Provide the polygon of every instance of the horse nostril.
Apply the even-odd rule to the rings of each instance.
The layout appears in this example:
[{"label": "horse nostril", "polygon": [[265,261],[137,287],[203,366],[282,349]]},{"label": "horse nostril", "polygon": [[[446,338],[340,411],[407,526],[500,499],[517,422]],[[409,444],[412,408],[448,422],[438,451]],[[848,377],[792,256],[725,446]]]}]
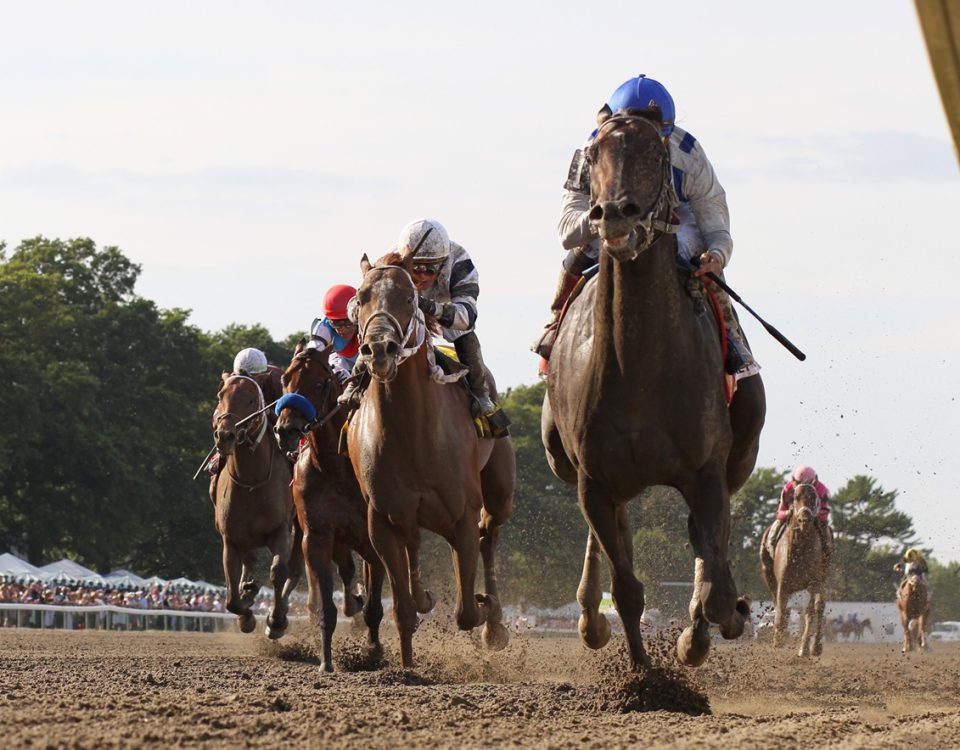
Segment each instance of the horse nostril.
[{"label": "horse nostril", "polygon": [[369,344],[362,344],[359,350],[361,355],[365,357],[370,357],[372,353],[372,350]]},{"label": "horse nostril", "polygon": [[628,202],[621,207],[621,211],[624,217],[628,218],[634,218],[640,214],[640,208],[636,204]]},{"label": "horse nostril", "polygon": [[399,353],[399,345],[393,341],[388,341],[385,347],[385,352],[387,356],[394,357]]},{"label": "horse nostril", "polygon": [[594,222],[599,221],[603,219],[604,213],[603,207],[599,204],[596,204],[590,211],[588,215],[589,219]]}]

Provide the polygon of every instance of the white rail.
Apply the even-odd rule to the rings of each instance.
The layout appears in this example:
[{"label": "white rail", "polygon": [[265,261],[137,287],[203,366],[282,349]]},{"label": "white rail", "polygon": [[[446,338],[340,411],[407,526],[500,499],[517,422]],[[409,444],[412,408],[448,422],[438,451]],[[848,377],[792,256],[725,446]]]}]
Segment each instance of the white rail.
[{"label": "white rail", "polygon": [[188,610],[144,609],[106,605],[59,605],[24,603],[0,603],[0,626],[15,627],[76,629],[80,627],[87,629],[184,630],[222,630],[226,621],[235,620],[236,616],[230,613]]}]

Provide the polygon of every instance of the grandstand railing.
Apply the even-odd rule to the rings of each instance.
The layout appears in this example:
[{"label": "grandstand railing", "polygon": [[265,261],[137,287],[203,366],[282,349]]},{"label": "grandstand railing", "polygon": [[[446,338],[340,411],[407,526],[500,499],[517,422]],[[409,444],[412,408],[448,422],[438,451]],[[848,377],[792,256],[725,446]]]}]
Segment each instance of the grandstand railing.
[{"label": "grandstand railing", "polygon": [[189,610],[145,609],[107,605],[60,605],[25,603],[0,603],[0,627],[10,627],[42,629],[157,630],[208,632],[216,632],[232,626],[237,617],[230,613]]}]

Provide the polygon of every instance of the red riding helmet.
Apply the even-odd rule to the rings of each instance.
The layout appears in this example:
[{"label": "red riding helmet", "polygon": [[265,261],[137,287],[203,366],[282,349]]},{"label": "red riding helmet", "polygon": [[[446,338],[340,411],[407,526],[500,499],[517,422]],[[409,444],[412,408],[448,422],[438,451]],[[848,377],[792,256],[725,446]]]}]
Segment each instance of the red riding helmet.
[{"label": "red riding helmet", "polygon": [[347,309],[348,302],[356,295],[356,289],[350,285],[342,284],[331,287],[324,296],[323,303],[323,311],[324,317],[330,320],[344,320],[348,318]]}]

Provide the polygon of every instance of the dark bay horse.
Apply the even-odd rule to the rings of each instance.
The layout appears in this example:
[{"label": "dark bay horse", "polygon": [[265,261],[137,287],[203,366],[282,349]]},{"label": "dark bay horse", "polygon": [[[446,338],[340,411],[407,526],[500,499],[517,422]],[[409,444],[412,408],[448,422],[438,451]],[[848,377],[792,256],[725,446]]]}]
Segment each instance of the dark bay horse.
[{"label": "dark bay horse", "polygon": [[294,552],[295,525],[293,504],[289,485],[291,476],[289,463],[268,435],[268,417],[264,412],[238,428],[238,423],[264,407],[264,395],[258,383],[247,375],[234,375],[224,372],[214,420],[214,437],[217,450],[225,460],[224,469],[212,480],[210,490],[215,509],[215,523],[223,542],[223,561],[227,590],[227,610],[238,615],[241,630],[247,634],[255,628],[255,619],[251,607],[260,586],[251,578],[257,548],[268,547],[272,556],[270,577],[274,592],[274,600],[264,633],[271,638],[281,638],[287,627],[288,596],[295,584],[299,569],[299,553]]},{"label": "dark bay horse", "polygon": [[717,324],[703,299],[693,299],[678,271],[676,234],[671,233],[670,160],[657,124],[633,111],[612,115],[606,106],[598,116],[599,130],[586,155],[590,170],[591,196],[590,222],[599,232],[602,247],[598,275],[571,304],[553,350],[542,417],[542,436],[550,465],[557,477],[578,485],[579,503],[590,529],[578,597],[582,610],[579,629],[586,646],[600,649],[610,638],[609,624],[597,611],[601,600],[600,552],[607,558],[612,580],[612,595],[625,630],[633,670],[649,665],[639,629],[645,594],[633,571],[633,552],[626,503],[649,485],[665,485],[677,488],[689,504],[689,536],[695,556],[695,588],[689,611],[692,621],[679,638],[676,651],[682,664],[700,665],[710,647],[709,623],[719,623],[724,638],[738,638],[750,613],[747,601],[738,598],[728,561],[730,525],[729,495],[745,483],[755,464],[765,412],[764,388],[758,375],[743,379],[728,410],[722,380],[723,365]]},{"label": "dark bay horse", "polygon": [[920,573],[908,569],[905,578],[899,588],[896,602],[904,635],[902,651],[906,653],[918,648],[924,651],[928,650],[926,635],[930,610],[930,599],[928,586]]},{"label": "dark bay horse", "polygon": [[[371,545],[367,530],[367,508],[348,458],[338,453],[339,436],[345,421],[345,413],[335,410],[341,387],[328,361],[329,352],[305,347],[302,340],[296,348],[293,359],[282,378],[286,394],[298,394],[309,401],[314,414],[304,414],[295,400],[281,410],[275,429],[278,445],[286,452],[296,451],[301,438],[306,434],[306,445],[299,453],[294,470],[293,499],[303,536],[303,552],[308,574],[310,611],[321,632],[322,650],[321,669],[333,672],[332,643],[337,617],[333,594],[332,567],[336,565],[344,585],[344,615],[353,616],[362,606],[364,621],[368,630],[368,647],[372,657],[383,653],[378,632],[383,615],[382,590],[385,574],[382,562]],[[352,550],[356,550],[363,560],[366,602],[351,590],[355,569]]]},{"label": "dark bay horse", "polygon": [[[489,648],[503,648],[508,638],[499,604],[494,561],[499,528],[511,514],[516,468],[511,439],[478,439],[469,411],[467,392],[458,385],[439,383],[431,377],[424,319],[417,305],[418,294],[411,277],[412,259],[409,253],[399,258],[400,265],[371,265],[365,255],[362,260],[363,281],[357,293],[361,354],[373,378],[348,429],[348,449],[360,486],[368,504],[368,523],[371,541],[386,566],[394,596],[394,614],[400,636],[403,667],[413,666],[412,638],[418,614],[431,610],[434,600],[421,585],[418,558],[422,527],[443,537],[451,546],[457,588],[456,623],[464,631],[484,624],[483,639]],[[479,553],[483,556],[486,593],[473,594]]]},{"label": "dark bay horse", "polygon": [[829,559],[824,553],[817,517],[820,502],[813,484],[800,484],[795,488],[791,516],[771,558],[768,549],[769,527],[762,537],[760,555],[762,575],[775,601],[774,646],[783,646],[789,617],[788,600],[797,591],[807,591],[809,596],[798,656],[822,655],[824,602],[822,590],[828,575]]}]

